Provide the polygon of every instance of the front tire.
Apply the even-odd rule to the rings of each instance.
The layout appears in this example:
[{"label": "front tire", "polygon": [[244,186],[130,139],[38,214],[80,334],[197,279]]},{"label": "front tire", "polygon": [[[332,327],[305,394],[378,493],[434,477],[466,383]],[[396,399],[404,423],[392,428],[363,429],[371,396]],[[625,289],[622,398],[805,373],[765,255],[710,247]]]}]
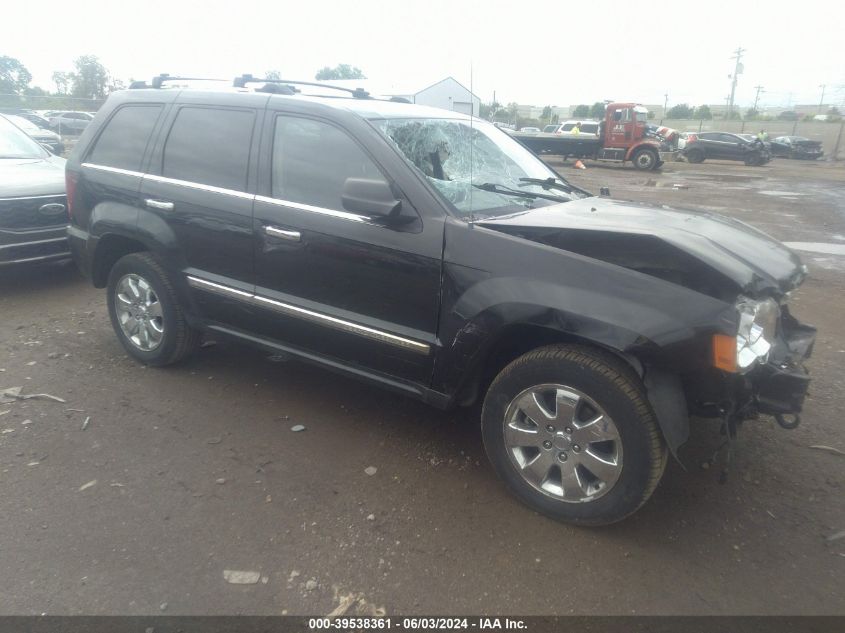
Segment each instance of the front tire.
[{"label": "front tire", "polygon": [[601,525],[617,522],[634,512],[648,500],[660,480],[667,461],[667,450],[641,382],[633,371],[609,354],[588,347],[556,345],[540,348],[521,356],[503,369],[490,386],[482,408],[482,435],[488,457],[508,488],[526,505],[551,518],[579,525]]},{"label": "front tire", "polygon": [[636,169],[643,171],[653,170],[656,169],[659,159],[658,153],[650,149],[638,149],[633,155],[631,159]]},{"label": "front tire", "polygon": [[126,255],[117,261],[110,271],[107,286],[107,302],[110,318],[117,337],[130,356],[145,364],[153,366],[164,366],[183,360],[197,349],[201,341],[201,333],[189,325],[170,276],[155,256],[145,252]]}]

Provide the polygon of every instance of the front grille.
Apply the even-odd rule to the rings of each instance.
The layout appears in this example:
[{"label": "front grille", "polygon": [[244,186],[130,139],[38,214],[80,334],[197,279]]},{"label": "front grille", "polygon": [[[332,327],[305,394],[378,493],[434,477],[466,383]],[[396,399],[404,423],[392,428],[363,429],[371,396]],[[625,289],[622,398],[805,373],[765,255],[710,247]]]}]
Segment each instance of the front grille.
[{"label": "front grille", "polygon": [[[68,220],[66,195],[57,195],[0,199],[0,229],[22,230],[42,228],[67,224]],[[45,210],[44,205],[53,205],[58,204],[63,205],[63,210],[48,206]]]}]

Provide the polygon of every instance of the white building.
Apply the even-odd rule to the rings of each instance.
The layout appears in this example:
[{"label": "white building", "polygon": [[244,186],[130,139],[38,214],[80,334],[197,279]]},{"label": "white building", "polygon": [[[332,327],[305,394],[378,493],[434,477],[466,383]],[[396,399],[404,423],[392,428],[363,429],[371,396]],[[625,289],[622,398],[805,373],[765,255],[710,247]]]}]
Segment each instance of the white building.
[{"label": "white building", "polygon": [[459,82],[450,76],[430,85],[423,87],[371,80],[332,80],[320,82],[347,88],[362,88],[374,96],[390,98],[396,97],[406,99],[412,103],[479,116],[480,99]]}]

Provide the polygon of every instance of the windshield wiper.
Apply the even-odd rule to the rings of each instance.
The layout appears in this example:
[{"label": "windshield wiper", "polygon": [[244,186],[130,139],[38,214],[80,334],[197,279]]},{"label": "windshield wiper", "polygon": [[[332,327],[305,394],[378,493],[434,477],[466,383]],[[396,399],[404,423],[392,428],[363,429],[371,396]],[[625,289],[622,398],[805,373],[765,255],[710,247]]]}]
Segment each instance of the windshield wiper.
[{"label": "windshield wiper", "polygon": [[518,179],[527,185],[532,184],[538,185],[546,189],[557,189],[571,193],[580,193],[590,195],[587,191],[580,188],[565,181],[551,177],[545,179],[535,178],[523,177]]},{"label": "windshield wiper", "polygon": [[495,193],[517,197],[533,199],[539,198],[559,202],[570,202],[571,198],[552,194],[536,193],[518,190],[499,184],[486,182],[481,184],[473,184],[473,186],[482,190]]}]

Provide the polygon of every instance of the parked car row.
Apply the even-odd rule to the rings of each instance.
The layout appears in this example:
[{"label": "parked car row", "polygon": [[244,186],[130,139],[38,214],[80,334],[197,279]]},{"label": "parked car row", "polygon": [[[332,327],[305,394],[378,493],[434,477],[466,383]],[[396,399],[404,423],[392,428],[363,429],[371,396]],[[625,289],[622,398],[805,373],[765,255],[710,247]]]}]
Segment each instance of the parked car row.
[{"label": "parked car row", "polygon": [[44,146],[56,155],[60,155],[65,151],[65,146],[60,135],[52,130],[40,127],[27,118],[17,115],[0,115],[15,125],[34,140]]},{"label": "parked car row", "polygon": [[823,156],[822,143],[798,136],[782,136],[769,141],[760,140],[757,136],[747,133],[712,132],[681,133],[677,147],[682,150],[682,156],[691,163],[700,163],[707,159],[735,160],[743,162],[748,165],[762,165],[770,161],[772,157],[815,160]]}]

